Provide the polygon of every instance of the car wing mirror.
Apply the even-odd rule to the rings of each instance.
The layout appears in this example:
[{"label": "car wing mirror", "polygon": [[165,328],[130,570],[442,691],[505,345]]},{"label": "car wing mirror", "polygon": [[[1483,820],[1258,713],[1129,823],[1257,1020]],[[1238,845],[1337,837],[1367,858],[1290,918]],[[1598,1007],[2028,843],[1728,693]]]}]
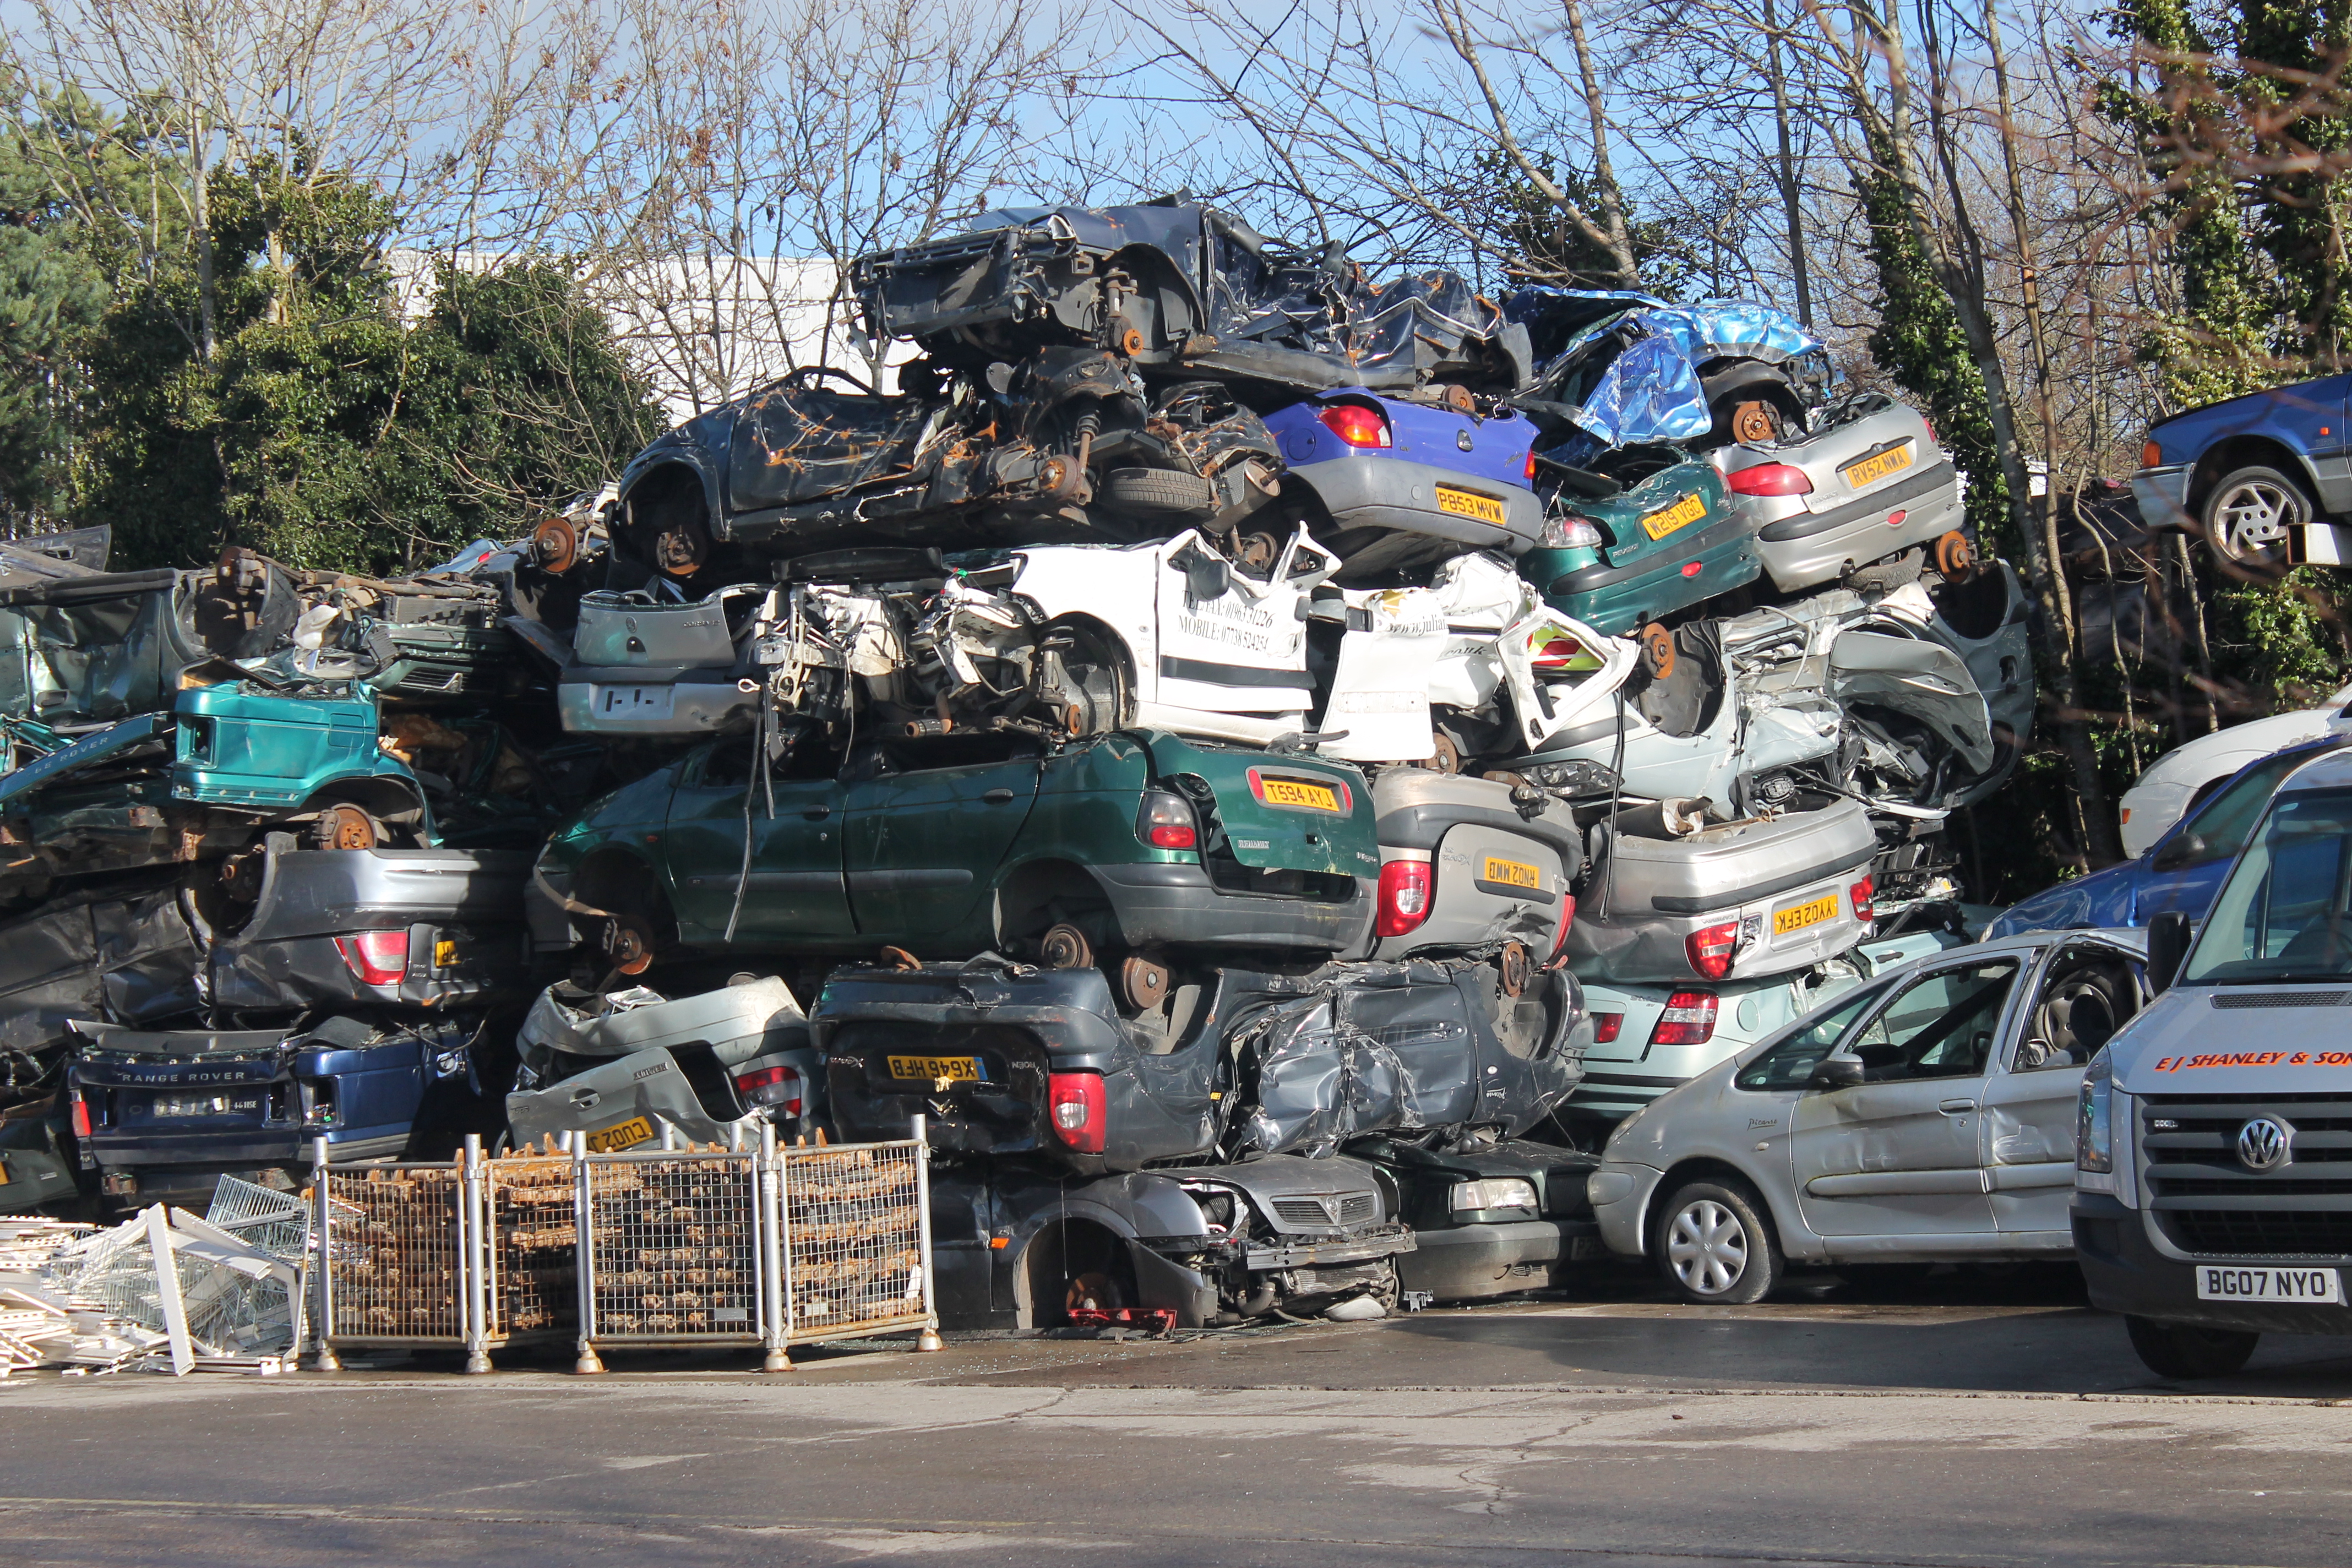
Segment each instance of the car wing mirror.
[{"label": "car wing mirror", "polygon": [[2158,870],[2171,870],[2195,863],[2208,853],[2210,847],[2201,836],[2192,831],[2179,836],[2167,844],[2152,861],[2152,868]]},{"label": "car wing mirror", "polygon": [[1864,1080],[1865,1066],[1859,1058],[1847,1055],[1829,1055],[1822,1058],[1813,1068],[1808,1079],[1809,1087],[1824,1089],[1837,1089],[1861,1085]]},{"label": "car wing mirror", "polygon": [[2163,994],[2176,978],[2189,949],[2191,932],[2189,917],[2182,910],[2168,910],[2156,915],[2149,924],[2146,980],[2151,995]]}]

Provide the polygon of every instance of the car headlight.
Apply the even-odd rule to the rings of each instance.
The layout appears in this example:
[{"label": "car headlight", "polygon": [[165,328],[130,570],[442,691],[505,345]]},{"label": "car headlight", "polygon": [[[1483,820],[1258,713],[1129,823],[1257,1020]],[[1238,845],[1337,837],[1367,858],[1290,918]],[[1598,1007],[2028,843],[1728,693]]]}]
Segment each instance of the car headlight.
[{"label": "car headlight", "polygon": [[1531,1181],[1517,1178],[1488,1178],[1457,1183],[1450,1190],[1449,1209],[1455,1214],[1504,1208],[1523,1208],[1532,1211],[1538,1207],[1537,1193]]},{"label": "car headlight", "polygon": [[2086,1067],[2079,1092],[2076,1139],[2076,1164],[2079,1171],[2098,1173],[2113,1173],[2113,1068],[2110,1052],[2104,1046]]}]

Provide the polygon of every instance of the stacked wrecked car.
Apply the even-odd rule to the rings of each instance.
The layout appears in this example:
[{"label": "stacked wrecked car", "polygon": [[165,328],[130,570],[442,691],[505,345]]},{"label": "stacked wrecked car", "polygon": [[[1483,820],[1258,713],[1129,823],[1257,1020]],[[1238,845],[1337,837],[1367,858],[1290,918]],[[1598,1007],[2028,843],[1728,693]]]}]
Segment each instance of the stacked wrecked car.
[{"label": "stacked wrecked car", "polygon": [[0,584],[23,692],[2,689],[14,771],[0,776],[1,889],[69,964],[20,985],[26,1104],[49,1104],[54,1152],[117,1194],[279,1164],[320,1133],[349,1157],[422,1150],[460,1130],[606,1152],[654,1142],[898,1136],[919,1115],[942,1162],[933,1191],[940,1299],[963,1321],[1223,1321],[1525,1289],[1598,1248],[1568,1119],[1612,1114],[1589,1081],[1613,1047],[1669,1083],[1723,1054],[1712,1021],[1853,979],[1896,918],[1932,929],[1954,892],[1941,824],[2006,776],[2034,702],[2015,574],[1969,548],[1955,472],[1916,413],[1883,398],[1839,395],[1822,345],[1766,307],[1525,288],[1494,302],[1442,271],[1375,281],[1337,249],[1300,250],[1181,199],[1113,209],[1016,209],[856,264],[872,374],[812,368],[687,422],[529,538],[396,582],[299,574],[236,552],[207,572],[106,575],[60,545]]}]

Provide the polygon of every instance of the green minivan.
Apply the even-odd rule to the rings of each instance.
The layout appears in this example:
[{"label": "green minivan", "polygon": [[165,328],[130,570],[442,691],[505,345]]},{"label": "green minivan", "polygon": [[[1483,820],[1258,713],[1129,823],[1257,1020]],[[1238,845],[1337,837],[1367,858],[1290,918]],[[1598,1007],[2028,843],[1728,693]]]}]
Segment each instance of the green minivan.
[{"label": "green minivan", "polygon": [[593,804],[545,846],[529,897],[534,936],[541,950],[583,948],[624,973],[641,973],[659,957],[754,953],[842,958],[894,949],[931,961],[993,952],[1053,968],[1113,966],[1137,1005],[1157,1005],[1168,983],[1163,959],[1192,950],[1327,956],[1354,947],[1369,933],[1381,866],[1370,792],[1361,773],[1347,763],[1186,740],[1158,731],[1124,731],[1059,745],[1012,730],[861,741],[844,752],[811,741],[776,747],[761,776],[750,738],[720,739]]}]

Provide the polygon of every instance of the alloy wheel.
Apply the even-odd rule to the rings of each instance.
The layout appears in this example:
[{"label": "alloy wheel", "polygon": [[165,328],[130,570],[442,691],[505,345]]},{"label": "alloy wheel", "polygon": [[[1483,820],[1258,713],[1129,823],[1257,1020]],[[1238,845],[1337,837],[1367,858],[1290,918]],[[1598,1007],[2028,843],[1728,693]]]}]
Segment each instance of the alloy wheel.
[{"label": "alloy wheel", "polygon": [[1744,1225],[1727,1206],[1710,1197],[1691,1202],[1674,1216],[1667,1228],[1666,1257],[1677,1279],[1692,1292],[1711,1296],[1725,1294],[1736,1286],[1747,1269],[1750,1247]]},{"label": "alloy wheel", "polygon": [[2302,500],[2281,483],[2264,479],[2249,479],[2231,486],[2216,502],[2213,510],[2217,545],[2231,558],[2242,563],[2256,563],[2275,554],[2286,542],[2290,526],[2301,521]]}]

